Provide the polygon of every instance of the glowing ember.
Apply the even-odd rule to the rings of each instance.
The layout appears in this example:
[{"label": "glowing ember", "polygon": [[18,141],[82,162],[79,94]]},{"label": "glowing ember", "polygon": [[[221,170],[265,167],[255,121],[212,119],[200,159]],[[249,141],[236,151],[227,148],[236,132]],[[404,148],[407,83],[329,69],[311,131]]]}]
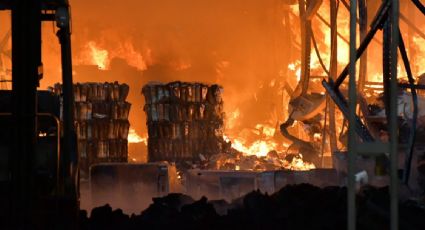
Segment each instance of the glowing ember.
[{"label": "glowing ember", "polygon": [[217,162],[217,169],[249,170],[253,170],[257,171],[277,169],[285,169],[299,171],[314,169],[315,165],[312,163],[304,162],[302,154],[296,155],[290,160],[285,159],[285,154],[280,154],[277,152],[286,152],[289,146],[285,143],[279,144],[273,139],[276,129],[266,124],[257,124],[256,129],[251,132],[255,133],[259,138],[259,139],[251,143],[240,137],[234,138],[230,138],[225,135],[223,137],[225,141],[230,142],[233,149],[239,152],[238,154],[223,154]]},{"label": "glowing ember", "polygon": [[232,142],[232,148],[233,148],[247,155],[254,155],[259,157],[264,156],[268,155],[266,154],[268,153],[276,148],[277,144],[273,142],[261,140],[258,140],[249,146],[246,146],[243,140],[238,139],[234,139]]},{"label": "glowing ember", "polygon": [[305,171],[316,168],[314,164],[313,163],[305,162],[303,159],[303,158],[302,154],[298,154],[300,155],[294,157],[291,162],[285,161],[285,166],[284,166],[286,169],[298,171]]},{"label": "glowing ember", "polygon": [[143,138],[136,133],[135,129],[131,128],[129,130],[128,139],[128,143],[138,143],[142,142],[146,144],[147,144],[147,138]]}]

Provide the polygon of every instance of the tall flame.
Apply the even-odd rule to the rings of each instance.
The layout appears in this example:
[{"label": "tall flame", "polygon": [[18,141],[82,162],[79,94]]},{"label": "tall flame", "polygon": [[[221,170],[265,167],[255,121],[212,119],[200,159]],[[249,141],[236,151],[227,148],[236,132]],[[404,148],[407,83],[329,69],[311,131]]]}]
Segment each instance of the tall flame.
[{"label": "tall flame", "polygon": [[108,51],[99,47],[98,46],[94,41],[91,41],[87,43],[87,48],[89,49],[91,60],[90,59],[90,64],[98,65],[99,69],[106,70],[109,63],[108,55]]},{"label": "tall flame", "polygon": [[151,57],[151,49],[146,49],[145,56],[136,50],[132,42],[128,40],[129,41],[118,42],[111,45],[105,46],[102,42],[102,46],[98,43],[94,41],[87,42],[83,49],[80,53],[80,57],[76,59],[76,64],[83,64],[96,65],[99,69],[103,70],[107,70],[113,58],[120,58],[126,61],[128,65],[136,68],[141,71],[146,70],[148,63],[152,62]]}]

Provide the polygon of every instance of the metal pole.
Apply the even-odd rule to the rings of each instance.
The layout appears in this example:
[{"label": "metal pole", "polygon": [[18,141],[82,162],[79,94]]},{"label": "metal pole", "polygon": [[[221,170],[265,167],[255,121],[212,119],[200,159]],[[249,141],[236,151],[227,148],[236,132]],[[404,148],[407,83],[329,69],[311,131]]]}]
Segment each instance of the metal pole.
[{"label": "metal pole", "polygon": [[[359,0],[359,19],[360,37],[360,41],[362,41],[365,39],[367,32],[368,19],[367,14],[367,7],[366,0]],[[359,92],[363,92],[364,84],[366,80],[367,70],[367,50],[365,50],[361,56],[360,59],[359,80],[358,86],[358,90]]]},{"label": "metal pole", "polygon": [[37,102],[36,91],[38,83],[39,74],[38,70],[41,63],[41,32],[40,9],[41,5],[39,0],[31,1],[14,1],[12,8],[12,110],[14,126],[11,160],[11,201],[12,205],[10,222],[13,229],[18,229],[27,228],[36,221],[36,207],[37,191],[35,188],[33,167],[37,138],[36,132],[37,128],[36,114],[37,106]]},{"label": "metal pole", "polygon": [[62,159],[64,178],[72,178],[72,170],[73,164],[76,164],[77,160],[76,153],[76,149],[74,145],[75,140],[74,119],[73,115],[74,99],[73,94],[72,71],[71,52],[70,33],[69,26],[62,28],[58,31],[58,36],[60,41],[61,47],[62,74],[63,90],[63,150]]},{"label": "metal pole", "polygon": [[390,195],[391,199],[390,203],[391,215],[391,230],[397,230],[399,225],[398,220],[398,152],[397,148],[398,142],[397,110],[397,96],[398,92],[397,79],[397,61],[398,55],[397,55],[399,40],[399,0],[392,0],[391,21],[392,26],[391,35],[391,77],[390,86],[391,90],[390,97],[390,128],[389,126],[390,134],[390,156],[391,162],[390,166],[391,170],[390,181],[391,179],[390,188]]},{"label": "metal pole", "polygon": [[[330,13],[331,17],[330,21],[331,29],[331,58],[329,72],[330,70],[330,78],[333,80],[337,77],[337,55],[338,51],[337,46],[337,4],[336,0],[331,0],[330,5]],[[333,154],[337,149],[336,126],[335,121],[336,123],[335,114],[335,105],[333,101],[329,100],[329,126],[330,136],[329,134],[331,154]]]},{"label": "metal pole", "polygon": [[350,57],[349,76],[349,128],[348,157],[348,175],[347,179],[348,185],[347,197],[348,203],[348,210],[347,214],[348,224],[348,230],[356,230],[356,216],[355,193],[355,180],[354,176],[355,172],[356,146],[356,134],[355,129],[356,121],[355,123],[357,98],[356,91],[356,27],[357,5],[357,0],[352,0],[350,6],[350,46],[349,51]]},{"label": "metal pole", "polygon": [[65,223],[70,223],[63,229],[76,229],[78,220],[78,196],[79,198],[78,158],[75,128],[74,127],[74,97],[72,73],[71,39],[70,22],[69,8],[67,6],[59,7],[56,11],[56,21],[57,25],[60,29],[57,33],[60,42],[61,48],[62,80],[63,84],[63,136],[61,160],[61,168],[60,172],[62,173],[61,179],[63,180],[61,186],[63,189],[63,203],[64,207],[60,216]]}]

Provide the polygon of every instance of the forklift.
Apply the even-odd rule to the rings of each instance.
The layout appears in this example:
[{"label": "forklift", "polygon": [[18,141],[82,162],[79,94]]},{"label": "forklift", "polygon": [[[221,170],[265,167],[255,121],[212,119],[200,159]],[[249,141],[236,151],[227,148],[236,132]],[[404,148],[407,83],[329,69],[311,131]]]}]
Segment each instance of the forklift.
[{"label": "forklift", "polygon": [[[71,49],[70,37],[71,33],[70,7],[67,0],[36,0],[26,1],[0,0],[0,10],[11,11],[12,33],[12,90],[0,91],[0,157],[0,203],[2,207],[0,214],[0,229],[77,229],[78,225],[79,199],[79,187],[78,158],[73,113],[73,91]],[[47,91],[36,91],[43,76],[43,65],[41,59],[41,26],[42,22],[55,22],[57,29],[57,33],[61,49],[61,58],[63,93],[60,98]]]}]

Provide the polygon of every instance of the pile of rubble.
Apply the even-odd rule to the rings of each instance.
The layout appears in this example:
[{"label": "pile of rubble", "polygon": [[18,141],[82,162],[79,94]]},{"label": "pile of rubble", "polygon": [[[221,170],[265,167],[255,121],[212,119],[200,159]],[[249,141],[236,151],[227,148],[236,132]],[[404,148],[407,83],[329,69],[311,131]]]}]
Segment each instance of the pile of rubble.
[{"label": "pile of rubble", "polygon": [[[83,176],[87,173],[90,166],[95,163],[106,162],[127,162],[128,147],[127,140],[130,125],[128,119],[131,104],[125,100],[129,92],[129,86],[125,84],[115,83],[75,83],[74,90],[75,105],[74,109],[75,125],[78,141],[78,149],[80,156],[80,166]],[[50,90],[58,95],[62,95],[62,86],[56,83]]]},{"label": "pile of rubble", "polygon": [[[254,191],[230,203],[222,200],[214,201],[209,201],[204,197],[196,201],[187,196],[180,194],[171,194],[165,197],[154,198],[151,206],[139,214],[126,215],[120,209],[114,210],[108,205],[93,209],[89,218],[86,211],[80,211],[80,230],[93,229],[248,229],[347,229],[347,189],[338,187],[326,187],[322,189],[308,184],[299,185],[289,185],[274,194],[269,195]],[[390,229],[389,192],[387,188],[364,187],[357,195],[357,229]],[[425,209],[421,202],[409,200],[399,203],[399,219],[400,229],[425,229],[423,218],[425,214]]]},{"label": "pile of rubble", "polygon": [[167,84],[152,82],[143,87],[142,92],[145,98],[145,105],[144,109],[147,115],[148,139],[148,161],[170,161],[193,160],[198,158],[199,154],[210,156],[222,152],[223,146],[223,120],[224,116],[223,107],[223,101],[221,96],[222,88],[217,85],[206,85],[201,83],[173,82]]}]

